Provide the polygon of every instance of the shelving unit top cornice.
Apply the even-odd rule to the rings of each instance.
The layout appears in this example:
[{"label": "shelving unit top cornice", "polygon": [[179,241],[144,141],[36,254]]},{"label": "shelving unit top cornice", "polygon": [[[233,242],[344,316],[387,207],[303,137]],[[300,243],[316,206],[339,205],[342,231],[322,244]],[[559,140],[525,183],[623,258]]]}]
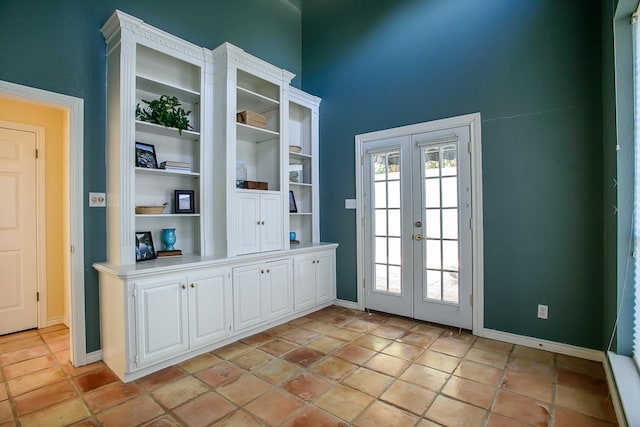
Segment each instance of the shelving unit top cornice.
[{"label": "shelving unit top cornice", "polygon": [[136,167],[136,173],[150,175],[156,175],[160,176],[165,175],[174,175],[191,177],[196,178],[200,176],[200,174],[195,172],[185,171],[170,170],[150,168]]},{"label": "shelving unit top cornice", "polygon": [[257,143],[271,140],[275,139],[279,137],[279,132],[277,132],[248,125],[241,123],[236,123],[237,127],[237,138],[244,141]]},{"label": "shelving unit top cornice", "polygon": [[140,74],[136,74],[136,85],[138,90],[154,93],[161,93],[170,96],[174,96],[182,101],[195,104],[200,102],[200,93],[189,89],[179,87],[173,84]]},{"label": "shelving unit top cornice", "polygon": [[187,141],[198,141],[200,138],[200,133],[192,131],[184,130],[180,133],[177,129],[173,128],[167,128],[161,125],[153,123],[140,121],[135,122],[136,127],[136,131],[144,132],[156,135],[181,139]]},{"label": "shelving unit top cornice", "polygon": [[171,52],[172,56],[174,56],[192,63],[202,63],[205,59],[205,50],[201,47],[173,35],[148,24],[138,18],[134,17],[116,9],[112,16],[106,22],[101,29],[104,38],[108,46],[108,52],[123,39],[133,40],[138,43],[165,53]]}]

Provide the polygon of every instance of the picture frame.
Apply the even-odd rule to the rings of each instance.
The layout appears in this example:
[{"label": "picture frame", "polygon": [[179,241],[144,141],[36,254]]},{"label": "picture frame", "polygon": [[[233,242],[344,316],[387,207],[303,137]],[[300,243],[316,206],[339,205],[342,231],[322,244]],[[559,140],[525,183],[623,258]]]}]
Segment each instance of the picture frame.
[{"label": "picture frame", "polygon": [[195,213],[195,209],[194,190],[174,190],[174,213],[179,214]]},{"label": "picture frame", "polygon": [[136,163],[136,167],[156,169],[158,168],[158,164],[154,145],[137,142],[135,143]]},{"label": "picture frame", "polygon": [[289,193],[289,212],[292,213],[297,213],[298,211],[296,203],[294,194],[292,190],[290,190]]},{"label": "picture frame", "polygon": [[144,231],[142,232],[135,232],[136,244],[135,250],[136,254],[136,262],[139,262],[149,260],[156,259],[156,254],[155,249],[153,243],[151,231]]}]

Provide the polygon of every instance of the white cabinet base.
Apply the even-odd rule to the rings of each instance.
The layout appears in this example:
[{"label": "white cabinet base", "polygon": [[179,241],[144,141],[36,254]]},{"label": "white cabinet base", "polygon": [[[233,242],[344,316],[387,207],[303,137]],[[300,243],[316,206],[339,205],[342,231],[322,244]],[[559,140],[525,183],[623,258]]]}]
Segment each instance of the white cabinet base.
[{"label": "white cabinet base", "polygon": [[[100,274],[100,300],[103,361],[125,382],[131,381],[313,312],[333,304],[335,297],[335,244],[308,244],[290,250],[228,258],[185,257],[179,260],[155,260],[127,266],[116,266],[105,263],[93,264]],[[299,260],[315,260],[304,280],[293,274]],[[318,267],[317,260],[321,260],[322,269]],[[312,274],[315,280],[306,280]]]}]

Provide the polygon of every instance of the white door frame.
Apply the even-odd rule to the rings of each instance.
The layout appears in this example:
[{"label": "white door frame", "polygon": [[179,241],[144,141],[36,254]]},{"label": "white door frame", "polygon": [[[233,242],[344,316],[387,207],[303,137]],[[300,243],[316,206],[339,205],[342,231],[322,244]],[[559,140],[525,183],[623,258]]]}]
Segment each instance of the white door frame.
[{"label": "white door frame", "polygon": [[69,163],[68,179],[69,193],[69,218],[64,219],[69,221],[69,240],[71,245],[69,257],[70,265],[68,313],[71,328],[70,335],[70,357],[73,364],[79,366],[101,359],[101,352],[97,352],[87,355],[86,346],[84,270],[83,194],[84,99],[73,97],[0,80],[0,96],[25,102],[30,102],[55,108],[63,109],[68,112],[67,132]]},{"label": "white door frame", "polygon": [[364,256],[365,241],[364,228],[365,215],[363,199],[364,189],[364,144],[370,141],[429,132],[448,128],[463,127],[469,127],[471,138],[471,181],[472,203],[472,299],[473,322],[472,331],[475,335],[480,335],[484,328],[484,272],[483,249],[482,184],[481,118],[479,112],[460,116],[362,134],[355,136],[356,185],[356,220],[357,242],[357,276],[358,298],[357,305],[360,310],[364,310],[365,292],[364,285],[365,281]]}]

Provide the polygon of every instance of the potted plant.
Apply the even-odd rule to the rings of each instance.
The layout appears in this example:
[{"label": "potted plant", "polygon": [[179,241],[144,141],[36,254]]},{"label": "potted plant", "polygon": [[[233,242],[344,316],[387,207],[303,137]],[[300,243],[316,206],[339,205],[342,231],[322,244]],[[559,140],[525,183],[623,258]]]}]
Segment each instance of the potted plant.
[{"label": "potted plant", "polygon": [[181,106],[181,104],[177,97],[173,96],[163,95],[158,99],[149,101],[142,99],[141,101],[148,105],[141,107],[139,103],[136,106],[136,119],[142,121],[154,123],[177,129],[181,135],[183,130],[192,130],[188,117],[191,111],[185,111]]}]

